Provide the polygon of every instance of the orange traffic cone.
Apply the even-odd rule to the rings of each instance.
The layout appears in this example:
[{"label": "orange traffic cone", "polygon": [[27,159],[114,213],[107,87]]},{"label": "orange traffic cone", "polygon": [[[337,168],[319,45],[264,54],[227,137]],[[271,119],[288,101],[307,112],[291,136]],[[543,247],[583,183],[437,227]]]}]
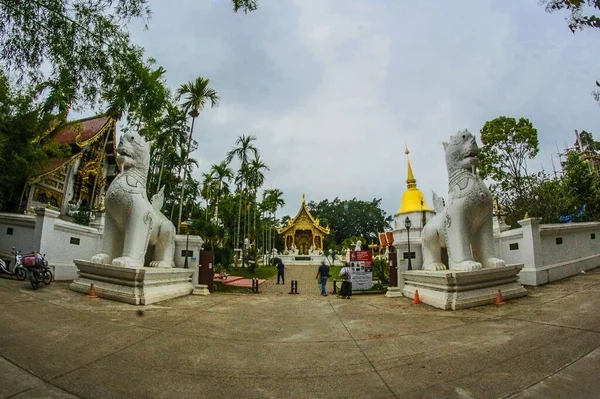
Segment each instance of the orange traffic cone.
[{"label": "orange traffic cone", "polygon": [[500,305],[504,304],[503,296],[502,295],[501,290],[498,290],[498,292],[494,302],[496,305]]},{"label": "orange traffic cone", "polygon": [[420,304],[421,302],[419,295],[418,290],[415,290],[414,298],[412,302],[414,303],[412,304]]},{"label": "orange traffic cone", "polygon": [[96,298],[98,297],[95,290],[94,285],[95,284],[91,283],[89,291],[87,297],[92,298]]}]

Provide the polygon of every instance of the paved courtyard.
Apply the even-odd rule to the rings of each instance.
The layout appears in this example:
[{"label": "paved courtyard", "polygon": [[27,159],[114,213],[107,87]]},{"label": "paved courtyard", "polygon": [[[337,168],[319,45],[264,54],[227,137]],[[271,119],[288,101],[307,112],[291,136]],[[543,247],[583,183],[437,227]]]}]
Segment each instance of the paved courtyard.
[{"label": "paved courtyard", "polygon": [[[293,398],[345,397],[354,398],[503,398],[599,397],[600,386],[600,269],[530,291],[530,296],[506,303],[453,312],[413,304],[407,298],[389,299],[382,296],[356,296],[350,300],[318,296],[315,279],[316,267],[299,270],[288,266],[285,287],[266,282],[260,295],[216,294],[206,297],[190,296],[142,307],[95,299],[69,291],[66,283],[55,283],[34,292],[28,283],[0,278],[0,397],[31,398],[146,398]],[[300,295],[288,295],[290,279],[298,277]]]}]

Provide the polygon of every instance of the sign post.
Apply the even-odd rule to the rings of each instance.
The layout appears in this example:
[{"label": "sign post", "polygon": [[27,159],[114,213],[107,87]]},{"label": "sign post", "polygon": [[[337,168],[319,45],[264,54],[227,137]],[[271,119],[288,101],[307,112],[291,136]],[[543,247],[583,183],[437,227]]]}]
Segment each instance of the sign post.
[{"label": "sign post", "polygon": [[368,250],[364,251],[350,251],[350,262],[352,289],[355,290],[367,290],[371,288],[373,284],[372,271],[372,252]]}]

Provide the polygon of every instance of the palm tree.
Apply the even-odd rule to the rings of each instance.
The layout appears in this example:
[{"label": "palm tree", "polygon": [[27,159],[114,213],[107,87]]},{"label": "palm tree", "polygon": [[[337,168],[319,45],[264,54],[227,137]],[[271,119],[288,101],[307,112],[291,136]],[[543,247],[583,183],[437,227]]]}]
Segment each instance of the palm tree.
[{"label": "palm tree", "polygon": [[233,177],[233,172],[226,161],[224,161],[219,164],[212,165],[210,174],[218,181],[218,186],[216,192],[215,211],[214,220],[217,224],[219,219],[218,208],[219,204],[219,200],[222,195],[228,194],[229,190],[229,182]]},{"label": "palm tree", "polygon": [[[209,86],[210,82],[209,79],[199,77],[194,81],[181,85],[177,92],[178,100],[185,96],[185,101],[181,104],[183,111],[192,116],[192,121],[187,146],[186,157],[184,164],[185,166],[190,155],[191,144],[195,120],[210,100],[211,108],[218,106],[220,99],[216,91]],[[185,184],[182,183],[177,228],[179,232],[182,213]],[[180,170],[180,177],[183,170],[183,166]]]},{"label": "palm tree", "polygon": [[157,176],[156,191],[160,190],[165,163],[167,159],[176,155],[177,148],[182,147],[183,145],[188,127],[185,118],[185,113],[170,104],[166,107],[166,112],[156,126],[158,131],[154,139],[154,145],[155,153],[160,153],[157,160],[160,159],[160,166],[158,166]]},{"label": "palm tree", "polygon": [[[263,170],[267,171],[271,169],[263,162],[258,154],[251,162],[249,165],[248,176],[248,182],[250,194],[252,195],[253,221],[253,239],[256,240],[256,227],[257,193],[258,189],[263,185],[265,180],[265,176]],[[250,229],[248,227],[248,232]]]},{"label": "palm tree", "polygon": [[242,199],[244,192],[246,179],[246,175],[248,170],[249,159],[249,155],[253,154],[255,158],[259,153],[258,149],[251,143],[257,139],[254,135],[243,135],[238,137],[235,143],[236,146],[228,152],[225,161],[229,164],[235,156],[240,162],[240,168],[236,177],[237,188],[240,195],[239,199],[238,218],[234,241],[235,249],[239,247],[242,204]]},{"label": "palm tree", "polygon": [[209,220],[208,219],[209,208],[215,194],[215,181],[214,176],[210,173],[202,173],[203,181],[201,190],[201,194],[202,198],[206,201],[206,205],[205,220]]},{"label": "palm tree", "polygon": [[[283,192],[278,189],[270,189],[264,191],[268,194],[266,194],[266,199],[270,207],[271,212],[273,217],[274,224],[276,220],[276,213],[278,208],[284,206],[285,202],[283,198]],[[274,247],[273,246],[274,240],[274,234],[271,243],[270,248]],[[269,228],[269,236],[271,236],[272,228]]]}]

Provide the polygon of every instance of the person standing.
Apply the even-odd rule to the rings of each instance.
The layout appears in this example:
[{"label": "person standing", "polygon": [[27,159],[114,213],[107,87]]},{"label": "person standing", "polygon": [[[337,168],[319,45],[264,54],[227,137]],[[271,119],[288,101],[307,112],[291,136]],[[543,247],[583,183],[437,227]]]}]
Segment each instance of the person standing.
[{"label": "person standing", "polygon": [[278,269],[277,276],[277,284],[280,284],[280,279],[281,277],[281,281],[285,286],[284,271],[284,265],[281,259],[280,258],[277,264],[277,271]]},{"label": "person standing", "polygon": [[343,280],[340,292],[340,297],[343,299],[349,299],[352,294],[351,271],[350,267],[346,262],[340,272],[340,276]]},{"label": "person standing", "polygon": [[326,286],[329,275],[329,271],[330,269],[328,265],[323,261],[319,267],[316,277],[316,279],[320,279],[319,281],[321,293],[322,296],[327,296]]}]

